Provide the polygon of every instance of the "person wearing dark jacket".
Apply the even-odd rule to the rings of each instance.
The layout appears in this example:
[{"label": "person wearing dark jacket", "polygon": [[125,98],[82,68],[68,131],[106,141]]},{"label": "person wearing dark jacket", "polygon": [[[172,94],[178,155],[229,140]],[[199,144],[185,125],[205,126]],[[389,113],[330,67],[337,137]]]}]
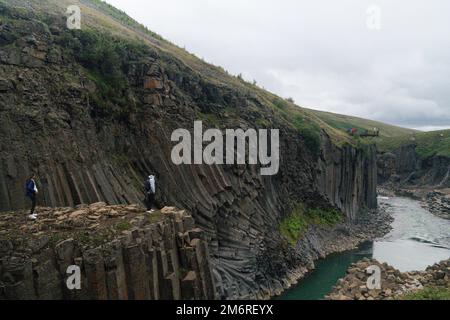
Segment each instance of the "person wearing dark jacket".
[{"label": "person wearing dark jacket", "polygon": [[30,219],[35,220],[37,219],[37,214],[35,213],[36,205],[36,199],[38,192],[37,186],[35,180],[35,174],[32,174],[28,180],[26,182],[26,195],[31,201],[31,209],[29,217]]},{"label": "person wearing dark jacket", "polygon": [[147,210],[151,212],[152,210],[153,212],[153,208],[155,205],[155,200],[156,188],[155,177],[151,174],[145,182],[144,183],[144,187],[146,196],[145,203],[146,201]]}]

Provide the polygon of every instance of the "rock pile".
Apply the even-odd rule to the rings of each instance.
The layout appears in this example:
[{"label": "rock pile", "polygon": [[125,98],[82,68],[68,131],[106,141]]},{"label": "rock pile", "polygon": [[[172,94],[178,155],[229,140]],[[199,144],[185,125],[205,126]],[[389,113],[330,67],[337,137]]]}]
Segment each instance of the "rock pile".
[{"label": "rock pile", "polygon": [[429,210],[434,214],[442,218],[446,219],[450,219],[450,190],[447,189],[447,192],[440,192],[434,191],[427,194],[426,199],[426,205]]},{"label": "rock pile", "polygon": [[[122,205],[108,206],[102,202],[89,205],[80,205],[74,208],[37,208],[39,218],[35,221],[28,221],[26,212],[13,212],[0,214],[0,236],[5,236],[19,233],[24,237],[39,235],[45,233],[49,234],[54,233],[82,231],[89,230],[94,231],[110,227],[111,231],[123,231],[116,224],[120,222],[128,224],[133,225],[139,225],[138,220],[142,218],[146,210],[137,205]],[[161,217],[160,213],[156,213],[154,217]]]},{"label": "rock pile", "polygon": [[[390,266],[385,263],[382,264],[375,260],[371,260],[366,258],[350,266],[345,277],[339,280],[333,290],[326,298],[330,300],[392,300],[400,298],[402,295],[422,289],[425,287],[445,287],[450,288],[450,260],[443,261],[427,268],[425,271],[401,272]],[[378,266],[381,271],[381,275],[380,289],[370,289],[367,283],[372,274],[366,270],[371,266]]]},{"label": "rock pile", "polygon": [[[26,214],[10,213],[0,215],[1,230],[0,237],[0,299],[181,299],[216,299],[216,291],[211,269],[207,243],[202,230],[195,227],[194,219],[184,211],[169,207],[153,213],[148,213],[138,206],[108,206],[103,203],[97,203],[89,206],[54,209],[40,208],[38,221],[26,221]],[[67,271],[70,266],[79,266],[81,278],[81,290],[70,290],[66,283],[68,276]]]}]

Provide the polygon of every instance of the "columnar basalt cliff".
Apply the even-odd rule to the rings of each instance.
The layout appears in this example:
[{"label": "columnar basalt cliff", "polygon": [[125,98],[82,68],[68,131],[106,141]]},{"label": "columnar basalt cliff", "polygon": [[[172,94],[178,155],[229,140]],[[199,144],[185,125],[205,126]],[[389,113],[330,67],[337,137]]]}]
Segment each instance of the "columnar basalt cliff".
[{"label": "columnar basalt cliff", "polygon": [[397,185],[408,186],[419,186],[450,187],[450,158],[445,156],[435,155],[422,159],[417,153],[415,144],[406,144],[391,152],[383,153],[378,156],[378,176],[380,183],[393,183]]},{"label": "columnar basalt cliff", "polygon": [[377,162],[378,168],[378,180],[380,183],[380,191],[387,194],[397,194],[420,199],[423,203],[433,214],[446,219],[450,219],[450,157],[443,155],[433,155],[426,157],[421,156],[417,153],[417,144],[405,144],[390,152],[379,154]]},{"label": "columnar basalt cliff", "polygon": [[[281,279],[294,278],[295,270],[310,267],[314,259],[334,249],[323,250],[320,239],[332,233],[314,230],[296,246],[290,245],[279,231],[280,222],[291,213],[296,203],[302,203],[309,207],[341,210],[351,225],[365,210],[376,208],[376,165],[374,149],[362,150],[350,145],[338,146],[333,142],[325,125],[317,126],[321,136],[318,148],[314,148],[305,133],[294,126],[272,103],[273,96],[262,90],[235,80],[216,68],[195,60],[192,65],[155,45],[159,41],[152,39],[143,47],[125,42],[126,49],[117,52],[123,81],[128,85],[106,91],[110,83],[102,78],[102,69],[87,63],[77,46],[93,44],[95,37],[82,31],[69,32],[64,27],[64,20],[54,16],[42,20],[31,12],[15,11],[2,6],[2,14],[9,18],[1,23],[0,58],[0,210],[15,210],[25,207],[24,182],[30,172],[35,171],[38,176],[40,205],[52,207],[67,206],[103,201],[109,204],[133,204],[142,202],[141,182],[150,172],[157,175],[159,204],[179,207],[192,213],[198,227],[205,231],[219,298],[267,298],[287,286]],[[205,127],[230,128],[280,128],[280,172],[274,176],[261,177],[258,166],[242,165],[238,166],[174,165],[171,160],[171,133],[178,128],[190,129],[198,118],[204,121]],[[101,43],[117,43],[109,35],[102,35]],[[347,228],[332,234],[336,236],[348,233]],[[308,118],[295,115],[295,120],[307,122]],[[201,72],[192,66],[198,64],[206,69]],[[223,79],[214,79],[218,73]]]},{"label": "columnar basalt cliff", "polygon": [[[23,216],[15,214],[3,214],[0,219],[3,230],[0,236],[0,299],[97,299],[132,299],[136,300],[159,299],[213,299],[217,298],[210,262],[207,244],[202,230],[196,228],[193,218],[184,212],[173,208],[164,208],[159,212],[149,213],[135,205],[125,206],[107,206],[103,203],[96,203],[89,206],[81,206],[77,209],[64,208],[56,209],[41,209],[39,222],[24,222]],[[78,266],[80,271],[80,279],[78,287],[73,266]]]},{"label": "columnar basalt cliff", "polygon": [[321,157],[318,164],[319,172],[317,179],[317,183],[322,194],[334,205],[346,213],[349,219],[356,219],[358,213],[361,209],[361,204],[367,208],[372,209],[377,207],[376,186],[377,188],[377,163],[375,146],[368,146],[366,150],[361,150],[346,146],[339,148],[332,144],[329,139],[324,139]]}]

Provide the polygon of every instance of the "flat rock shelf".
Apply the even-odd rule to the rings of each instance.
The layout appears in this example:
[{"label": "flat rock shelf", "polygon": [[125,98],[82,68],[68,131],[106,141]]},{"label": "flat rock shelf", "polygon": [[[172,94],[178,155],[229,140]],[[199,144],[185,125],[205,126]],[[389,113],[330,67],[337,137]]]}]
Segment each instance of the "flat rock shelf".
[{"label": "flat rock shelf", "polygon": [[[69,300],[104,299],[131,299],[135,300],[158,299],[216,299],[216,292],[211,269],[207,242],[203,231],[195,226],[194,219],[184,211],[169,206],[151,213],[136,205],[122,205],[108,206],[104,203],[97,203],[90,205],[82,205],[75,208],[38,208],[38,220],[29,221],[25,212],[4,213],[0,214],[0,299],[65,299]],[[79,266],[81,271],[81,290],[69,290],[66,284],[68,266]]]}]

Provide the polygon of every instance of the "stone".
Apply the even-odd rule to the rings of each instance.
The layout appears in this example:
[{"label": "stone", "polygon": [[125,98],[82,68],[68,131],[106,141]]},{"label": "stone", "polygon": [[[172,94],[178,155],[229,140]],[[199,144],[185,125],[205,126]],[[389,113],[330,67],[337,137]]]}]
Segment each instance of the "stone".
[{"label": "stone", "polygon": [[204,236],[203,230],[199,228],[197,228],[187,231],[187,233],[189,237],[189,239],[203,239],[203,234]]},{"label": "stone", "polygon": [[163,86],[163,82],[158,79],[152,78],[146,78],[144,81],[144,89],[153,90],[158,90],[163,89],[164,85]]},{"label": "stone", "polygon": [[146,300],[150,298],[150,279],[149,281],[150,275],[147,271],[148,271],[146,266],[147,260],[144,252],[141,247],[137,245],[133,245],[128,247],[124,249],[125,257],[125,266],[128,282],[129,280],[128,291],[128,295],[129,299],[136,300]]},{"label": "stone", "polygon": [[97,203],[90,204],[89,207],[90,210],[95,211],[101,208],[102,208],[106,207],[106,203],[104,202],[95,202]]},{"label": "stone", "polygon": [[13,85],[10,80],[0,78],[0,92],[2,92],[4,93],[9,91],[13,89]]},{"label": "stone", "polygon": [[181,296],[183,300],[191,300],[197,297],[199,297],[199,291],[197,287],[196,288],[197,277],[195,272],[193,271],[189,271],[187,275],[182,279],[181,284]]},{"label": "stone", "polygon": [[176,212],[176,208],[174,207],[165,207],[163,208],[159,211],[163,214],[168,214]]},{"label": "stone", "polygon": [[0,239],[0,254],[1,256],[5,256],[10,252],[13,250],[13,245],[11,242],[11,241],[4,239]]},{"label": "stone", "polygon": [[73,264],[73,260],[75,257],[75,242],[72,238],[65,240],[58,243],[55,247],[55,251],[56,257],[58,261],[58,265],[60,266],[60,272],[61,274],[65,274],[68,266],[72,265]]},{"label": "stone", "polygon": [[90,298],[96,300],[104,300],[108,299],[108,295],[106,279],[106,275],[102,253],[99,249],[91,249],[83,254],[83,263],[85,270],[87,282]]},{"label": "stone", "polygon": [[183,221],[183,227],[185,231],[192,230],[195,228],[195,222],[192,216],[185,216],[182,221]]},{"label": "stone", "polygon": [[79,218],[87,213],[87,210],[81,209],[82,210],[77,210],[69,214],[69,218],[74,219]]}]

